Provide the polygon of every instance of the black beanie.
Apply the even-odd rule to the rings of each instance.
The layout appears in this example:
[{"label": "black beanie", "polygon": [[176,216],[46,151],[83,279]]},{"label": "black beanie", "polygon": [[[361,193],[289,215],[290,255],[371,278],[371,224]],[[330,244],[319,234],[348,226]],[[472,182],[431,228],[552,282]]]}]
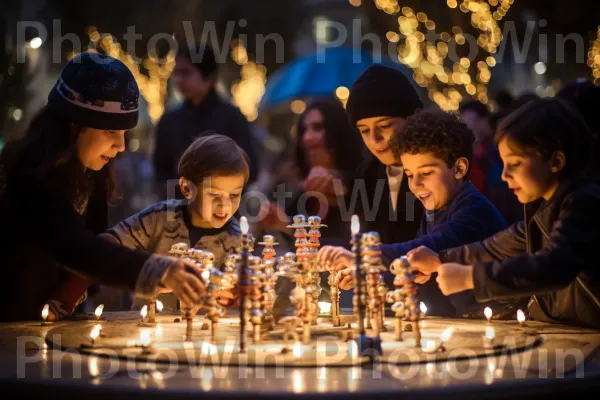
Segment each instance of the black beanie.
[{"label": "black beanie", "polygon": [[113,58],[96,53],[82,53],[69,61],[63,69],[48,98],[48,106],[55,112],[72,122],[85,127],[107,130],[127,130],[136,126],[138,119],[138,108],[139,90],[136,82],[130,70],[120,61]]},{"label": "black beanie", "polygon": [[409,79],[401,72],[395,69],[379,65],[373,65],[368,68],[359,76],[350,89],[350,94],[345,108],[354,126],[361,119],[380,116],[401,117],[406,117],[415,113],[418,109],[422,109],[423,105]]}]

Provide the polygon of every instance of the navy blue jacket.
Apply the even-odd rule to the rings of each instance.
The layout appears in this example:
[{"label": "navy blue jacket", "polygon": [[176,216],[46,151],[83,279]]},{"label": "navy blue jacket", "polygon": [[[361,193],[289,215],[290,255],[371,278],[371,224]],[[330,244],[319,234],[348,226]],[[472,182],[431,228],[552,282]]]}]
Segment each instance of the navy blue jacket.
[{"label": "navy blue jacket", "polygon": [[[489,200],[476,189],[471,182],[466,182],[459,190],[449,204],[443,208],[433,212],[427,211],[423,214],[420,227],[414,240],[401,243],[383,244],[382,249],[384,263],[388,265],[395,259],[420,246],[425,246],[436,252],[446,249],[483,240],[508,227],[507,223],[504,218]],[[460,314],[473,311],[477,304],[471,292],[460,293],[447,298],[442,295],[433,277],[425,284],[420,286],[419,291],[420,295],[434,315],[453,316],[456,312]]]}]

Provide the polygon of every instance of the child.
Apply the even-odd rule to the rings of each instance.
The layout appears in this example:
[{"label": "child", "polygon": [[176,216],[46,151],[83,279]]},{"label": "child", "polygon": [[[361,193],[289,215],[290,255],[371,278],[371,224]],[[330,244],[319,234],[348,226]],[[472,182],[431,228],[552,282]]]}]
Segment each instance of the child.
[{"label": "child", "polygon": [[[467,180],[473,149],[474,135],[456,116],[440,111],[421,111],[408,118],[404,130],[393,137],[391,146],[396,155],[400,157],[411,192],[420,200],[425,209],[420,228],[414,239],[406,242],[382,245],[383,262],[388,265],[396,258],[406,254],[411,250],[423,245],[439,250],[483,239],[507,227],[505,220],[492,204]],[[455,316],[457,311],[462,314],[476,310],[471,307],[475,302],[464,296],[451,298],[453,304],[449,304],[432,282],[420,289],[420,296],[436,315]],[[323,261],[333,263],[339,268],[351,266],[353,259],[352,253],[346,250],[322,248],[319,255]],[[352,268],[344,268],[336,278],[343,290],[354,286]]]},{"label": "child", "polygon": [[595,162],[597,158],[598,142],[577,111],[562,100],[556,98],[539,100],[528,103],[503,120],[495,137],[504,165],[502,178],[525,206],[525,220],[482,241],[442,251],[437,255],[424,247],[410,254],[409,262],[424,275],[438,271],[437,281],[442,292],[446,295],[472,289],[478,301],[530,296],[529,313],[535,320],[581,325],[600,328],[600,274],[597,267],[597,250],[600,245],[600,214],[597,209],[600,198],[600,189]]},{"label": "child", "polygon": [[[211,251],[215,257],[214,264],[217,268],[224,263],[226,257],[241,245],[241,232],[238,220],[234,216],[239,207],[244,186],[249,176],[249,162],[246,153],[231,138],[217,134],[207,134],[197,139],[186,149],[179,162],[178,171],[180,188],[185,200],[168,200],[160,202],[120,222],[101,236],[130,248],[162,254],[167,254],[173,244],[184,242],[193,248]],[[225,296],[229,297],[229,293],[221,293]]]},{"label": "child", "polygon": [[[72,312],[88,284],[88,279],[134,291],[138,297],[153,298],[161,286],[171,289],[181,301],[196,303],[205,289],[197,274],[201,273],[194,265],[174,258],[122,248],[95,236],[106,229],[107,207],[114,181],[107,165],[124,147],[125,131],[137,125],[139,91],[133,76],[126,66],[118,60],[95,53],[85,53],[73,58],[64,68],[57,82],[49,94],[48,103],[33,119],[24,137],[7,144],[0,155],[0,262],[4,274],[0,288],[1,303],[14,305],[0,309],[0,321],[38,319],[44,304],[53,297],[48,320]],[[67,282],[79,289],[66,294],[62,286]]]}]

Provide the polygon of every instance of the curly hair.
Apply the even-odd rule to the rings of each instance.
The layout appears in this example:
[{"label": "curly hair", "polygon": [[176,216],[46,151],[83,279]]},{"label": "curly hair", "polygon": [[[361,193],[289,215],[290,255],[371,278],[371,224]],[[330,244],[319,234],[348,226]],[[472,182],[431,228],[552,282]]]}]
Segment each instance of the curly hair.
[{"label": "curly hair", "polygon": [[448,167],[452,167],[458,158],[464,157],[471,161],[475,137],[471,130],[454,114],[444,112],[440,110],[423,110],[407,118],[405,126],[401,131],[396,133],[389,143],[396,158],[403,154],[415,154],[431,152],[444,161]]}]

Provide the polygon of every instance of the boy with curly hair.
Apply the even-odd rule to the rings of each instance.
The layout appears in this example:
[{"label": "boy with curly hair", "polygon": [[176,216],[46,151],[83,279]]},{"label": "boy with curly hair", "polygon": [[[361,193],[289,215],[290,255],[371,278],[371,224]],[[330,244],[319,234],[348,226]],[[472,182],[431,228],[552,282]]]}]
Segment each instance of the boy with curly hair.
[{"label": "boy with curly hair", "polygon": [[[384,262],[388,265],[396,258],[409,254],[414,249],[424,246],[437,251],[481,240],[507,227],[506,221],[489,200],[480,193],[468,179],[469,167],[473,152],[474,134],[455,115],[436,110],[425,110],[408,117],[404,129],[393,136],[390,143],[396,157],[400,158],[411,191],[423,205],[425,209],[417,235],[413,240],[401,243],[383,244],[382,249]],[[417,276],[417,282],[423,284],[420,289],[420,296],[434,315],[452,316],[479,313],[481,306],[477,304],[470,293],[463,293],[450,297],[450,301],[443,297],[434,281],[428,282],[429,277]],[[349,289],[354,286],[351,264],[353,260],[351,253],[341,249],[328,247],[321,250],[320,259],[334,263],[339,272],[336,278],[342,289]]]}]

